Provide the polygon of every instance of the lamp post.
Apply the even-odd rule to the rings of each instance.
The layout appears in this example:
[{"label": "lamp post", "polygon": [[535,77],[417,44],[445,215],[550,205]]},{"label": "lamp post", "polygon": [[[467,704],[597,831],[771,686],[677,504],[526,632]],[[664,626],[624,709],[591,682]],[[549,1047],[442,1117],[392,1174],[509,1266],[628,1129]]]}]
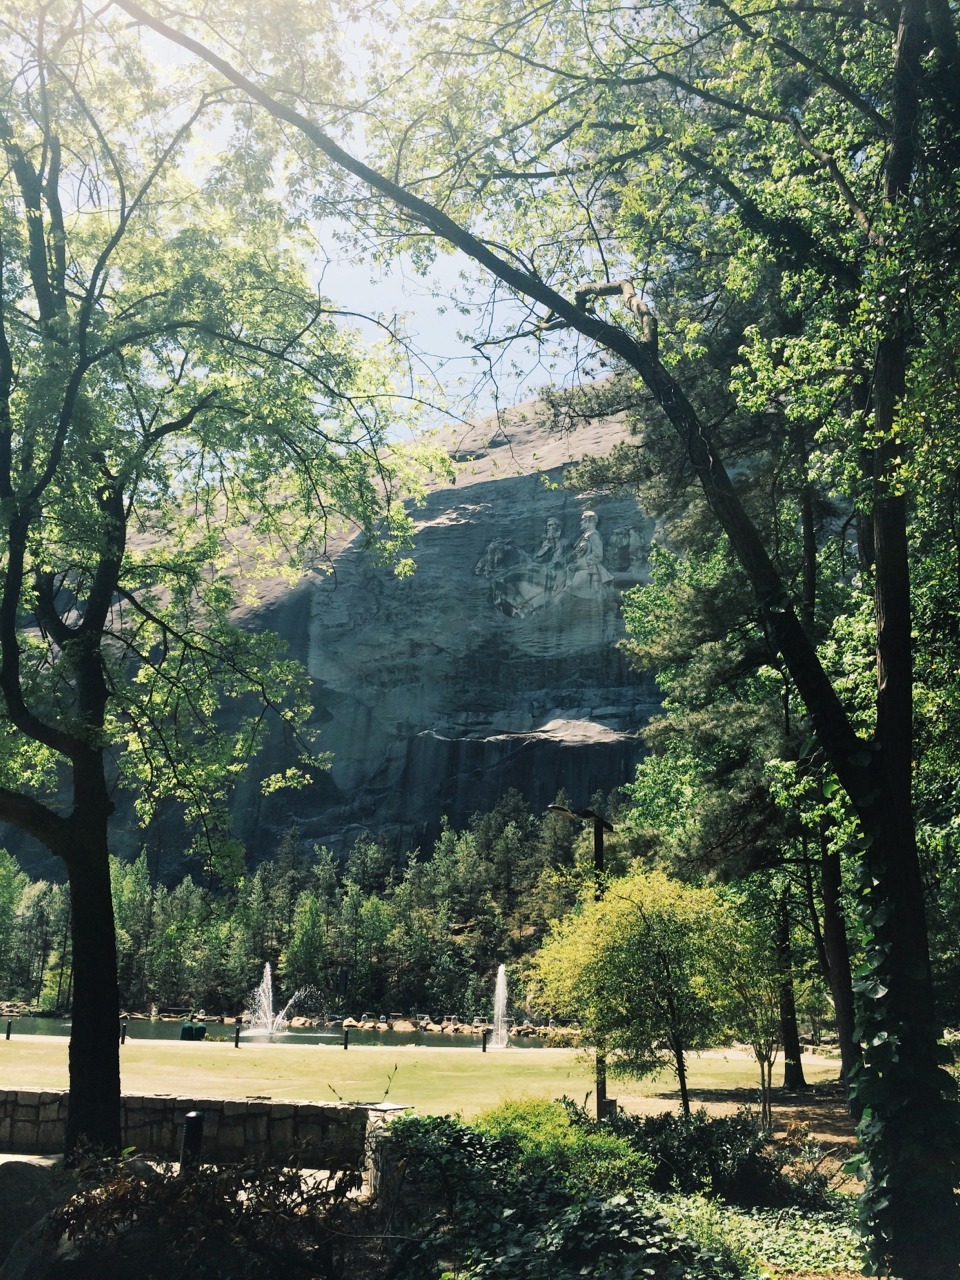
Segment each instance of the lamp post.
[{"label": "lamp post", "polygon": [[[591,809],[572,810],[564,806],[552,804],[547,806],[549,811],[558,813],[577,823],[591,822],[593,827],[593,841],[595,888],[595,900],[599,901],[603,895],[604,853],[604,831],[612,832],[615,828],[601,816]],[[598,1121],[605,1119],[607,1108],[606,1062],[605,1053],[600,1049],[596,1051],[596,1104]]]}]

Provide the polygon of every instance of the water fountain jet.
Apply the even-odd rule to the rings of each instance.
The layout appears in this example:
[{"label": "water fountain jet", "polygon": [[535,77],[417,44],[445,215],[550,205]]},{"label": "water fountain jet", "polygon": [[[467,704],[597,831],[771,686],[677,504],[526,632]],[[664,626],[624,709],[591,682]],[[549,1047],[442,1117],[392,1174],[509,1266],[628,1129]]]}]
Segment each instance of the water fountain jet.
[{"label": "water fountain jet", "polygon": [[489,1048],[500,1049],[507,1047],[508,1041],[507,1008],[507,983],[505,967],[502,963],[498,968],[496,981],[492,1030],[489,1041]]},{"label": "water fountain jet", "polygon": [[296,1001],[303,995],[303,991],[297,991],[280,1011],[274,1012],[273,983],[271,966],[269,962],[264,965],[263,975],[254,995],[249,1032],[253,1035],[266,1036],[271,1039],[285,1032],[287,1025],[289,1011]]}]

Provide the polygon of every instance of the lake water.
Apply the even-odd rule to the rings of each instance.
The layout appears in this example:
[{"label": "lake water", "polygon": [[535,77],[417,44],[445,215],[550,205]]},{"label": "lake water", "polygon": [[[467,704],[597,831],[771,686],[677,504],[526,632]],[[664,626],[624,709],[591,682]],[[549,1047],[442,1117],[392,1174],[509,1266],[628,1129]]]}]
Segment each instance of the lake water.
[{"label": "lake water", "polygon": [[[480,1034],[465,1033],[455,1034],[358,1030],[350,1028],[349,1045],[395,1047],[406,1045],[480,1050],[481,1046]],[[7,1022],[12,1020],[12,1032],[16,1035],[30,1034],[54,1036],[70,1036],[71,1021],[54,1018],[19,1017],[0,1020],[0,1039],[5,1035]],[[127,1039],[154,1039],[179,1040],[182,1022],[178,1020],[130,1019],[127,1023]],[[291,1029],[275,1038],[275,1043],[293,1045],[315,1044],[343,1047],[343,1029],[331,1028]],[[235,1026],[212,1023],[207,1024],[206,1040],[234,1042]],[[510,1039],[510,1048],[537,1049],[544,1047],[541,1037],[526,1036]],[[241,1032],[241,1044],[263,1042],[264,1036]]]}]

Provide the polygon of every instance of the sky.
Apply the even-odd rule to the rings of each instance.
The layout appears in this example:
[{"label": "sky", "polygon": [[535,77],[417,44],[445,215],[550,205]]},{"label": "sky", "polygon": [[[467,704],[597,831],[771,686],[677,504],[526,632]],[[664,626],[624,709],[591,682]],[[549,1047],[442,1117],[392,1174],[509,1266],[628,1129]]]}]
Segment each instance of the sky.
[{"label": "sky", "polygon": [[[384,327],[360,318],[365,315],[390,324],[395,316],[403,317],[411,348],[418,355],[413,365],[422,381],[425,400],[443,402],[446,413],[466,421],[533,399],[546,384],[571,381],[583,360],[584,350],[566,335],[554,332],[542,344],[533,339],[475,347],[484,336],[529,330],[531,314],[521,300],[507,297],[501,285],[495,306],[490,304],[492,285],[462,253],[439,253],[428,278],[419,274],[404,256],[391,265],[352,261],[338,254],[335,237],[318,225],[315,236],[327,256],[316,259],[314,269],[320,289],[338,306],[357,314],[350,321],[373,342],[383,341]],[[188,63],[193,56],[144,28],[140,37],[150,57],[164,67]],[[472,283],[481,282],[471,314],[461,314],[452,296],[456,291],[462,299]],[[343,42],[340,53],[350,65],[352,47],[360,57],[362,40]],[[443,425],[445,414],[431,412],[429,405],[424,408],[424,426]],[[207,135],[204,140],[204,151],[218,140]]]},{"label": "sky", "polygon": [[[349,259],[338,243],[335,224],[318,224],[314,233],[320,250],[313,264],[317,283],[326,298],[353,314],[347,321],[373,342],[384,342],[384,327],[401,315],[414,357],[411,363],[425,402],[421,425],[430,428],[455,420],[469,421],[535,398],[540,389],[551,383],[571,383],[589,351],[566,334],[553,332],[541,344],[530,338],[475,347],[485,334],[498,336],[530,330],[531,313],[522,301],[507,296],[502,284],[495,287],[463,253],[438,252],[429,276],[421,276],[403,256],[391,265]],[[192,60],[192,55],[144,28],[140,30],[143,47],[161,67],[178,67]],[[227,142],[217,129],[204,137],[199,157]],[[452,296],[457,292],[460,303],[472,291],[477,302],[463,315]],[[339,50],[351,61],[347,43]],[[444,408],[431,411],[433,402]],[[362,41],[355,42],[359,55]]]},{"label": "sky", "polygon": [[[462,285],[460,273],[472,271],[472,264],[460,253],[439,257],[429,278],[420,277],[403,259],[390,268],[332,260],[322,268],[322,289],[337,303],[349,302],[350,310],[388,317],[403,315],[413,343],[422,353],[421,372],[436,386],[456,414],[488,413],[531,399],[546,383],[569,380],[577,364],[577,352],[562,335],[551,333],[543,345],[530,338],[476,349],[475,343],[485,332],[520,331],[530,328],[529,310],[520,301],[501,297],[492,313],[486,303],[478,303],[469,316],[458,313],[450,295]],[[376,325],[359,325],[373,338],[377,332]]]}]

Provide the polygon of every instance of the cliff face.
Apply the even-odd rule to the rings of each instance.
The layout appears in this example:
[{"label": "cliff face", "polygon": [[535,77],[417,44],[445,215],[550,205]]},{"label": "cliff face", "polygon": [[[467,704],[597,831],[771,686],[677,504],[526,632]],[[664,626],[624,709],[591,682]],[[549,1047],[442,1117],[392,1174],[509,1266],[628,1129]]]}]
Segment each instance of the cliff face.
[{"label": "cliff face", "polygon": [[343,849],[363,830],[399,839],[405,847],[430,845],[445,814],[458,827],[476,811],[490,809],[507,789],[516,787],[535,808],[546,807],[561,786],[578,806],[630,779],[643,751],[637,733],[658,704],[653,682],[629,669],[617,645],[623,634],[618,593],[644,579],[650,528],[631,499],[594,498],[558,487],[569,461],[608,449],[619,428],[597,422],[559,440],[523,420],[509,427],[509,439],[488,423],[460,441],[458,483],[435,491],[417,514],[416,573],[400,582],[352,546],[335,557],[335,574],[306,581],[262,610],[262,622],[278,630],[312,674],[319,742],[334,755],[331,772],[306,792],[260,798],[252,777],[237,795],[236,826],[254,858],[269,856],[281,831],[296,821],[306,838]]},{"label": "cliff face", "polygon": [[[544,808],[563,786],[576,807],[630,779],[643,750],[637,734],[658,704],[653,681],[630,670],[616,644],[624,636],[618,594],[644,578],[650,527],[630,499],[613,500],[560,488],[566,466],[586,454],[604,453],[621,433],[616,423],[592,423],[559,439],[522,417],[508,426],[509,437],[490,423],[473,428],[456,443],[457,483],[436,489],[417,513],[416,574],[400,581],[352,544],[333,555],[333,573],[307,576],[292,590],[276,584],[244,618],[245,625],[275,629],[311,674],[318,745],[333,754],[332,768],[304,791],[261,796],[260,779],[293,763],[295,753],[279,738],[268,745],[237,791],[232,812],[251,864],[274,855],[282,832],[297,823],[304,838],[344,851],[363,831],[397,840],[403,848],[429,848],[445,815],[457,827],[516,787],[535,809]],[[152,870],[166,878],[182,875],[182,835],[166,824],[143,839],[122,799],[114,823],[114,849],[129,857],[146,845]],[[6,842],[28,870],[48,876],[63,873],[58,863],[10,832]]]}]

